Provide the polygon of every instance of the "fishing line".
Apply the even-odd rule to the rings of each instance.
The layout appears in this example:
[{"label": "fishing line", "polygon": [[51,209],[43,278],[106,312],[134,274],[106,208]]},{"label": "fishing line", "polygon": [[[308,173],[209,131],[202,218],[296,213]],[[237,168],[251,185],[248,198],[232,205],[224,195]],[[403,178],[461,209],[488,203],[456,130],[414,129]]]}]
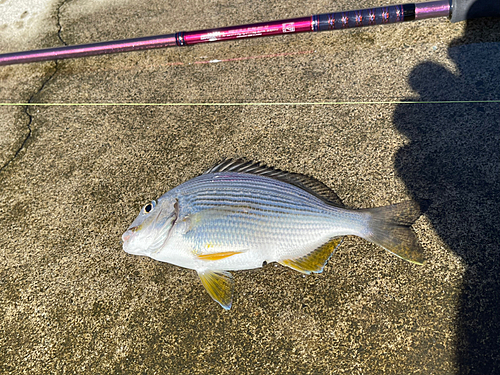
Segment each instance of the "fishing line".
[{"label": "fishing line", "polygon": [[126,102],[122,103],[116,103],[112,102],[104,103],[0,103],[0,106],[38,106],[42,107],[57,106],[140,106],[175,107],[179,106],[183,107],[196,106],[280,106],[323,106],[346,105],[379,105],[410,104],[493,104],[500,103],[500,100],[446,100],[424,101],[334,101],[312,102],[213,102],[203,103],[205,102],[182,103],[130,103]]}]

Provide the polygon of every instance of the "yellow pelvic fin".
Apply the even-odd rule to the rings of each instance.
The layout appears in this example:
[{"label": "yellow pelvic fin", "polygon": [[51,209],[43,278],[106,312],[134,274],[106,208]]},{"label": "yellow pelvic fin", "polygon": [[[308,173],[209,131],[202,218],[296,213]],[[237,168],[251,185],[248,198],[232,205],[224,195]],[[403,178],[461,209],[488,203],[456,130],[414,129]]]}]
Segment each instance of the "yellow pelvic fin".
[{"label": "yellow pelvic fin", "polygon": [[312,272],[317,273],[321,273],[326,263],[330,257],[333,252],[342,241],[343,237],[335,238],[308,254],[300,258],[290,259],[279,261],[280,264],[287,266],[298,271],[302,273],[309,274]]},{"label": "yellow pelvic fin", "polygon": [[230,272],[224,271],[219,271],[208,270],[204,271],[199,271],[198,274],[200,278],[202,283],[211,297],[221,305],[224,309],[229,310],[232,304],[232,298],[234,286],[233,278]]},{"label": "yellow pelvic fin", "polygon": [[242,253],[242,251],[226,251],[224,252],[220,252],[207,254],[203,254],[197,255],[198,258],[202,260],[209,261],[213,261],[222,259],[238,254]]}]

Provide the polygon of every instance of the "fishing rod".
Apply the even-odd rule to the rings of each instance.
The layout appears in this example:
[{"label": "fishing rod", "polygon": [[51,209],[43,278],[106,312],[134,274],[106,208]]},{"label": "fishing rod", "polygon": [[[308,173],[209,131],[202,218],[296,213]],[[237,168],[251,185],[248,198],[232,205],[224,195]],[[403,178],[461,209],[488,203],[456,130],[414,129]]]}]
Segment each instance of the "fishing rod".
[{"label": "fishing rod", "polygon": [[286,34],[335,30],[342,30],[352,28],[397,23],[439,17],[448,17],[453,22],[483,17],[500,17],[500,0],[439,0],[429,2],[405,4],[322,14],[305,17],[212,29],[175,33],[163,35],[79,45],[58,47],[46,49],[0,54],[0,66],[60,59],[65,59],[140,50],[180,46],[187,46],[196,44]]}]

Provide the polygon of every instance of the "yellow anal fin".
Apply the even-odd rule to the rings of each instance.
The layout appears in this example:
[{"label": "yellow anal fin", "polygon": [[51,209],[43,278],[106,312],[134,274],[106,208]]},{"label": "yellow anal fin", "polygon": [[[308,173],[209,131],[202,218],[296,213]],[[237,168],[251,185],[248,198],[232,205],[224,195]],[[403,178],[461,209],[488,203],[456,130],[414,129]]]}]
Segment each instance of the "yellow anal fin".
[{"label": "yellow anal fin", "polygon": [[342,238],[335,238],[308,254],[300,258],[290,259],[279,261],[280,264],[287,266],[298,271],[302,273],[309,274],[312,272],[317,273],[321,273],[326,263],[330,257],[333,252],[342,241],[344,239]]},{"label": "yellow anal fin", "polygon": [[232,304],[232,298],[234,286],[233,279],[231,273],[224,271],[219,271],[208,270],[204,271],[199,271],[198,274],[200,278],[202,283],[211,297],[223,307],[224,309],[229,310]]},{"label": "yellow anal fin", "polygon": [[206,254],[197,255],[198,258],[202,260],[209,261],[213,261],[222,259],[238,254],[243,253],[240,251],[224,251],[226,252],[221,252]]}]

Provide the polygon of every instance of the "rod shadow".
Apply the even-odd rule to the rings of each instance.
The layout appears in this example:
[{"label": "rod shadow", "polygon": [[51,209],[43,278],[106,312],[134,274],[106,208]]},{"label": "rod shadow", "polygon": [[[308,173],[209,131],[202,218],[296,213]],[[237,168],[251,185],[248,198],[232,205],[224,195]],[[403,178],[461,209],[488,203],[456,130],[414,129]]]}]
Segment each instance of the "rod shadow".
[{"label": "rod shadow", "polygon": [[[395,162],[398,173],[416,200],[430,199],[433,203],[427,213],[435,229],[451,250],[462,258],[466,266],[457,319],[456,360],[460,374],[500,374],[500,103],[467,103],[447,104],[400,104],[394,112],[394,122],[397,128],[412,141],[396,153]],[[448,46],[448,53],[458,70],[458,74],[434,63],[423,63],[414,69],[409,78],[410,86],[418,93],[418,97],[407,99],[424,101],[445,100],[475,101],[500,99],[500,19],[468,21],[465,34]]]}]

